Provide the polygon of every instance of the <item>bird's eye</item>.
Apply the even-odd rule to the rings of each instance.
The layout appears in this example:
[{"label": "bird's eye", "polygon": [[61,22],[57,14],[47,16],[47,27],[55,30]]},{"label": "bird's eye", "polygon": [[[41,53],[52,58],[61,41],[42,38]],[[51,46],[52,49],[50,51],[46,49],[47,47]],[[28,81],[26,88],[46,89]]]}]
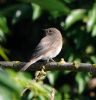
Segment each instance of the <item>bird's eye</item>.
[{"label": "bird's eye", "polygon": [[52,32],[50,29],[49,32]]}]

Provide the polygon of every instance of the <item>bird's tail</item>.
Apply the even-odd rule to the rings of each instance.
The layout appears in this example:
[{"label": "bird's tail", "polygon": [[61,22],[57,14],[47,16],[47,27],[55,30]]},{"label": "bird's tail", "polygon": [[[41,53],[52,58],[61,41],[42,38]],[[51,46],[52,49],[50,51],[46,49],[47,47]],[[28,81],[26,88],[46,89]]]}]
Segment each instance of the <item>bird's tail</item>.
[{"label": "bird's tail", "polygon": [[42,56],[38,56],[40,57],[35,57],[30,60],[30,62],[28,62],[22,69],[21,67],[21,71],[25,71],[28,67],[42,58]]}]

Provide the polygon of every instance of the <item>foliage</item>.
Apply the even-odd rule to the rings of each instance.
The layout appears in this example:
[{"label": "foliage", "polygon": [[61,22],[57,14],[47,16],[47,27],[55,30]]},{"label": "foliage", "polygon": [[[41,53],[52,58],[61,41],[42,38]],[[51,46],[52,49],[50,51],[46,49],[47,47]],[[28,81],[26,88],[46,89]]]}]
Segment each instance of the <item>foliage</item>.
[{"label": "foliage", "polygon": [[[0,71],[0,85],[1,89],[0,94],[0,98],[3,98],[5,100],[17,100],[15,99],[19,100],[24,94],[24,92],[27,92],[24,90],[30,90],[29,93],[28,97],[25,98],[28,99],[28,98],[31,99],[36,96],[38,96],[38,98],[42,98],[42,99],[46,98],[46,99],[51,95],[49,95],[51,91],[51,87],[47,85],[44,84],[44,85],[41,83],[36,82],[36,81],[31,79],[30,75],[26,73],[17,72],[19,73],[17,73],[11,70],[2,71],[4,70]],[[5,95],[5,93],[8,93],[8,95]],[[3,89],[3,93],[2,91]]]},{"label": "foliage", "polygon": [[[6,60],[6,61],[10,59],[13,60],[26,60],[26,57],[32,53],[33,46],[35,47],[36,44],[39,40],[40,33],[40,29],[50,27],[57,27],[62,33],[64,40],[64,46],[61,53],[57,58],[59,58],[59,59],[64,57],[66,61],[71,62],[75,61],[79,62],[90,63],[96,63],[96,9],[96,0],[42,0],[9,0],[1,0],[0,3],[0,54],[1,60]],[[92,77],[90,74],[82,72],[81,73],[77,72],[69,72],[63,71],[61,72],[57,71],[57,72],[53,71],[48,73],[46,78],[42,84],[41,83],[37,83],[31,80],[30,74],[27,75],[23,73],[19,72],[15,72],[11,70],[3,71],[1,69],[0,76],[0,99],[5,100],[17,100],[21,99],[30,100],[33,98],[39,100],[45,100],[49,98],[50,92],[53,86],[57,91],[55,96],[55,100],[73,99],[75,100],[84,99],[95,98],[96,96],[95,94],[94,96],[94,89],[89,89],[88,85],[87,85],[90,80]],[[22,91],[26,88],[28,89],[22,96],[21,95]],[[50,84],[51,86],[47,85]],[[37,39],[38,36],[38,41]],[[46,85],[44,84],[47,83]]]}]

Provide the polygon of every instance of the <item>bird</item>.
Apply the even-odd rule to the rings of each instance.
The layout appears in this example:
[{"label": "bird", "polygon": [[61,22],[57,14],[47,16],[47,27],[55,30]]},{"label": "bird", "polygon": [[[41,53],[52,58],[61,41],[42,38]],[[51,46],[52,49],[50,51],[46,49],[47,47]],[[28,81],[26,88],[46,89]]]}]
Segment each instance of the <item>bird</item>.
[{"label": "bird", "polygon": [[56,28],[52,27],[50,28],[44,29],[45,33],[45,36],[41,39],[39,43],[36,47],[32,55],[31,59],[28,63],[24,65],[25,66],[21,68],[21,71],[24,71],[31,65],[42,59],[42,60],[46,60],[48,63],[49,60],[54,61],[53,58],[55,58],[60,52],[62,48],[63,42],[63,38],[61,32]]}]

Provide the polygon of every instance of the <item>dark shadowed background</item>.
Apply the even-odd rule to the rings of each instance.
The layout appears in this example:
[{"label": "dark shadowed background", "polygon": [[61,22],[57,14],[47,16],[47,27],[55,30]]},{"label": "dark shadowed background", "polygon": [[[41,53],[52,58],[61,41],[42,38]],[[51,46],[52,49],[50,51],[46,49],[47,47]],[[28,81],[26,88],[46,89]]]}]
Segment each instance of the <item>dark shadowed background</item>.
[{"label": "dark shadowed background", "polygon": [[[85,0],[0,0],[0,60],[9,61],[26,61],[30,60],[32,53],[42,37],[45,35],[43,29],[51,27],[54,27],[60,30],[62,34],[64,43],[63,48],[61,52],[55,59],[56,61],[60,61],[61,57],[62,58],[66,59],[64,60],[70,62],[76,61],[77,62],[92,63],[96,63],[96,0],[89,0],[91,1]],[[34,77],[33,73],[28,73],[30,72],[25,73],[17,72],[8,69],[6,70],[1,71],[0,76],[0,98],[4,98],[1,100],[13,100],[14,97],[15,99],[16,100],[21,100],[19,99],[26,100],[48,100],[51,89],[54,87],[56,90],[55,100],[89,100],[93,99],[92,100],[96,98],[96,82],[95,75],[85,72],[79,72],[71,71],[73,72],[63,71],[52,71],[48,72],[47,76],[44,80],[44,86],[40,85],[38,88],[36,85],[37,83],[32,82],[30,86],[30,82]],[[26,88],[28,88],[28,90],[21,96],[22,91]]]}]

